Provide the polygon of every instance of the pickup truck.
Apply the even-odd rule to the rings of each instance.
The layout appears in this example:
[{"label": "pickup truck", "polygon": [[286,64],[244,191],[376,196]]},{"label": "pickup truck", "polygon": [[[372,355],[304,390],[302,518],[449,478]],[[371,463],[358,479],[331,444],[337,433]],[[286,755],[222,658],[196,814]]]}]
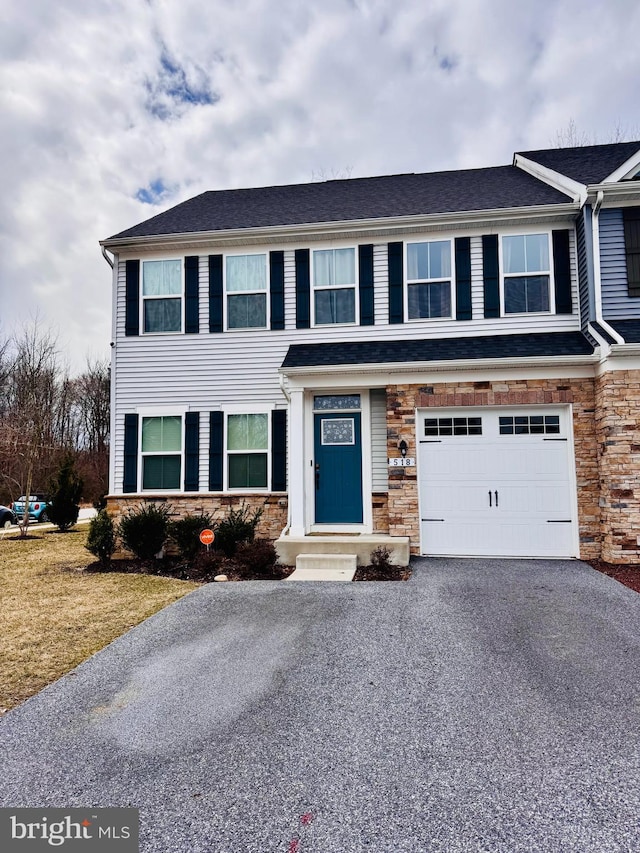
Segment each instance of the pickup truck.
[{"label": "pickup truck", "polygon": [[[28,512],[30,520],[41,522],[47,522],[49,519],[47,512],[48,502],[46,495],[40,493],[30,495],[28,506]],[[23,519],[26,501],[26,496],[21,496],[18,500],[13,502],[12,508],[15,515],[19,520]]]}]

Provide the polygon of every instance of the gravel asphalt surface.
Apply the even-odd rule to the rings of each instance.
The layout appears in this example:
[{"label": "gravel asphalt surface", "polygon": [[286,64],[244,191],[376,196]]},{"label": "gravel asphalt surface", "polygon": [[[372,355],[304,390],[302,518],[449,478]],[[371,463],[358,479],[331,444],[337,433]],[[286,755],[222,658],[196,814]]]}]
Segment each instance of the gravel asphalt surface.
[{"label": "gravel asphalt surface", "polygon": [[136,628],[0,721],[0,806],[135,806],[141,810],[141,851],[191,853],[423,853],[519,853],[606,853],[640,851],[640,596],[579,562],[419,559],[409,583],[233,583],[205,585]]}]

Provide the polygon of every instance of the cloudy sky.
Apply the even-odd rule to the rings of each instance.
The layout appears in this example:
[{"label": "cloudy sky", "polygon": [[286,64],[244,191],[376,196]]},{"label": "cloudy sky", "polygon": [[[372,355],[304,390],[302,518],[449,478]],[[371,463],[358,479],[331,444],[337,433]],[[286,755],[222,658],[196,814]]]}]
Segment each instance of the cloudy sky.
[{"label": "cloudy sky", "polygon": [[0,336],[6,336],[36,314],[57,331],[73,372],[81,370],[87,357],[107,357],[110,337],[110,273],[97,242],[204,190],[310,181],[324,178],[441,170],[509,163],[514,151],[553,146],[572,120],[583,139],[607,142],[617,131],[629,138],[640,138],[640,4],[633,0],[322,0],[54,0],[0,0],[0,93],[2,196],[0,204]]}]

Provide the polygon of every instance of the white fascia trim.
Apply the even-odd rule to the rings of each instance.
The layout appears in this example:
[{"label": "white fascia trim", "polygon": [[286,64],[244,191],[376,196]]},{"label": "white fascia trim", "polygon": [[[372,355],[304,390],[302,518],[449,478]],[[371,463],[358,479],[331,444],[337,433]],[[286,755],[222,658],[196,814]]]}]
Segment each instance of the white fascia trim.
[{"label": "white fascia trim", "polygon": [[623,180],[629,176],[632,176],[637,170],[640,165],[640,145],[638,151],[627,160],[612,173],[604,179],[603,184],[617,182]]},{"label": "white fascia trim", "polygon": [[601,354],[601,361],[606,359],[610,351],[611,345],[590,323],[588,325],[588,333],[598,342]]},{"label": "white fascia trim", "polygon": [[253,228],[245,228],[141,237],[112,238],[99,242],[102,247],[149,251],[153,249],[217,244],[222,245],[248,245],[258,243],[277,244],[315,239],[328,239],[354,236],[353,232],[362,231],[364,236],[374,237],[376,233],[386,236],[412,229],[479,227],[484,226],[494,228],[504,221],[517,219],[525,223],[529,220],[543,218],[556,219],[573,217],[579,209],[579,204],[569,201],[564,204],[559,204],[460,212],[414,215],[398,217],[287,225]]},{"label": "white fascia trim", "polygon": [[527,357],[512,359],[498,358],[470,360],[448,360],[421,362],[403,362],[351,365],[340,365],[282,368],[278,372],[290,377],[344,374],[342,375],[352,375],[381,373],[385,374],[406,373],[432,373],[436,372],[505,367],[514,368],[541,367],[570,367],[596,364],[600,362],[600,354],[597,348],[593,355],[583,356]]},{"label": "white fascia trim", "polygon": [[640,182],[636,181],[632,181],[613,183],[608,180],[599,184],[588,185],[587,190],[590,201],[594,201],[597,197],[599,192],[603,193],[605,206],[616,204],[622,201],[635,202],[640,198]]},{"label": "white fascia trim", "polygon": [[519,154],[515,154],[513,164],[554,188],[572,197],[573,201],[580,204],[581,207],[587,199],[587,191],[586,186],[556,171],[541,165]]},{"label": "white fascia trim", "polygon": [[611,346],[610,354],[611,358],[634,358],[640,356],[640,343],[632,343],[615,344]]}]

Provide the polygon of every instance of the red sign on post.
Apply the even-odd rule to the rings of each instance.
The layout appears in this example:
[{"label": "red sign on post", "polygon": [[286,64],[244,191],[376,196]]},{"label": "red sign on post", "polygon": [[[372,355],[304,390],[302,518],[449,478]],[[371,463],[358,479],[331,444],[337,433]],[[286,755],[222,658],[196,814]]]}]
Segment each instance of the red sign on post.
[{"label": "red sign on post", "polygon": [[201,543],[207,546],[207,549],[214,542],[215,536],[214,532],[210,529],[204,529],[199,536]]}]

